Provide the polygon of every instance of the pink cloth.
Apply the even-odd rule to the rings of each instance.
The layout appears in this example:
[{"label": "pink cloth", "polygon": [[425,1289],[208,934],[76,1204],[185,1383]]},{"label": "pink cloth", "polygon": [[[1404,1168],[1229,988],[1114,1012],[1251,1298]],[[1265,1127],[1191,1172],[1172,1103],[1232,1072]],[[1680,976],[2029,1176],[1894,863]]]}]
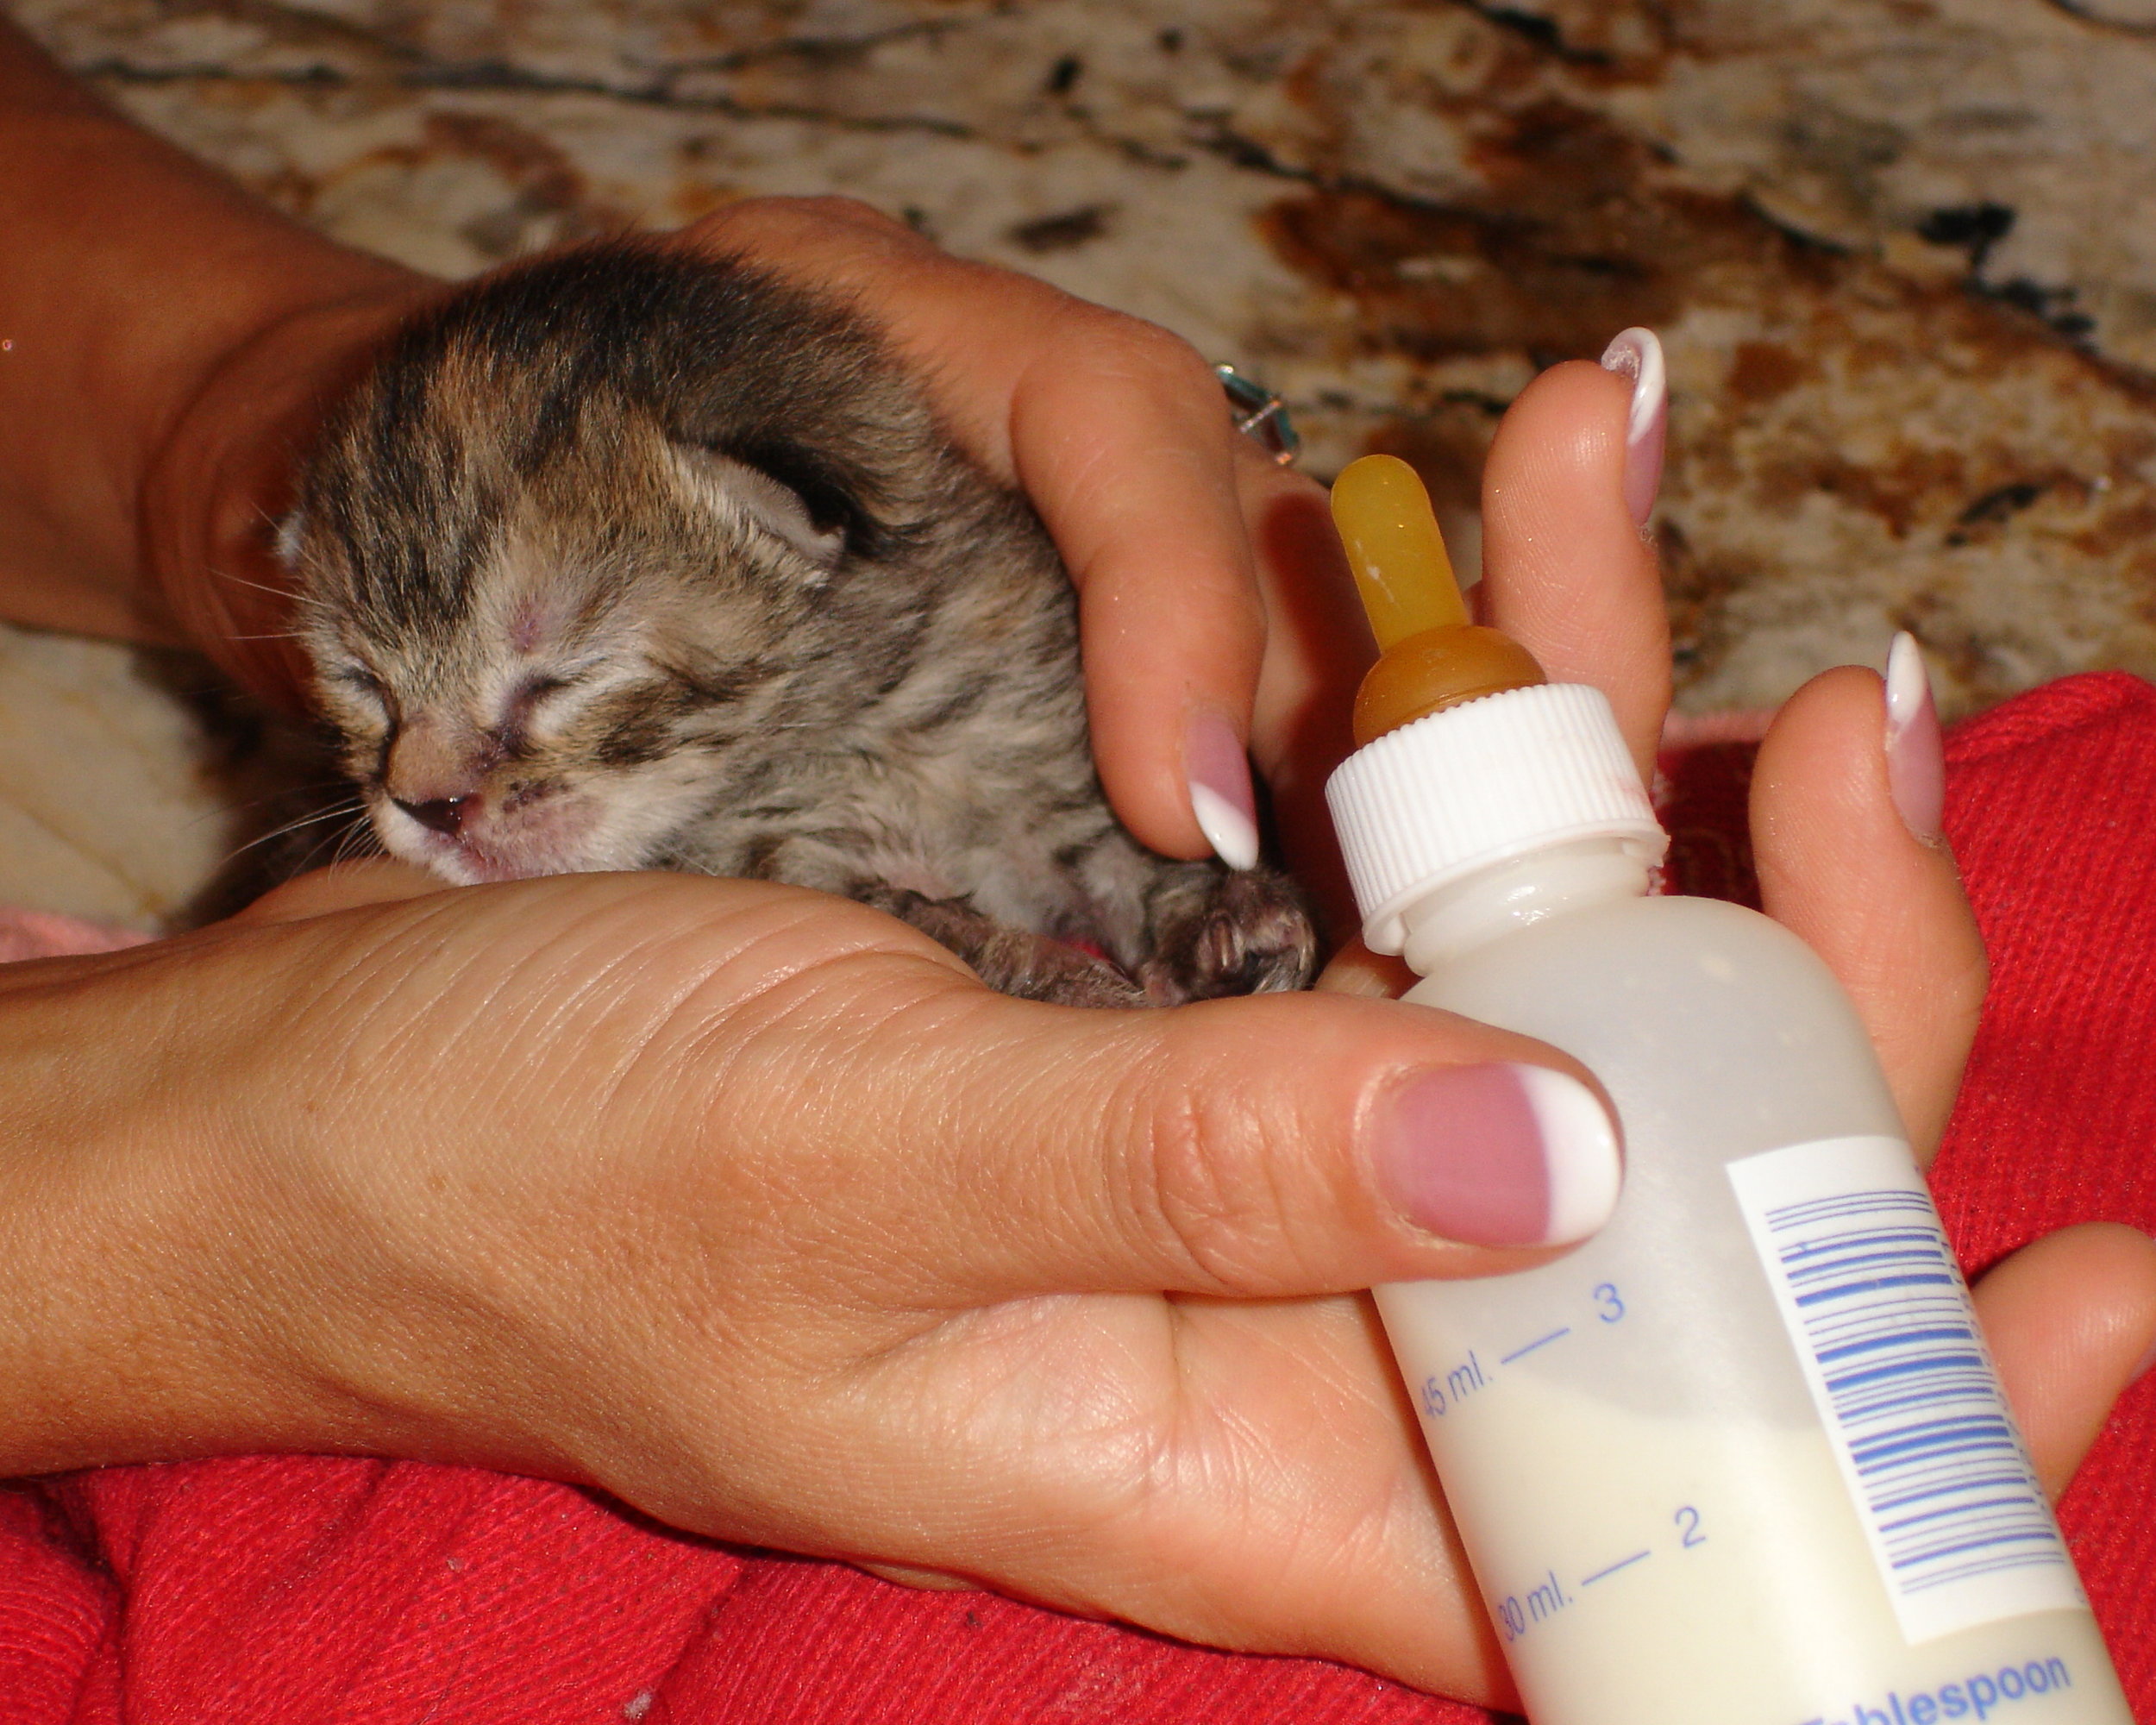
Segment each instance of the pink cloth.
[{"label": "pink cloth", "polygon": [[117,950],[144,944],[152,938],[136,932],[95,924],[62,914],[0,906],[0,963],[49,957]]}]

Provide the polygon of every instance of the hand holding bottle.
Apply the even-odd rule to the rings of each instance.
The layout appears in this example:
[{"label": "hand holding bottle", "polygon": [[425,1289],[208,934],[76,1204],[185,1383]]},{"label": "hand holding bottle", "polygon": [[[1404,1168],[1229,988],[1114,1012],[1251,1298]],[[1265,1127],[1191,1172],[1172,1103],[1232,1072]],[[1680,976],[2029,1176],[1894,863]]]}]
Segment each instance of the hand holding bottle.
[{"label": "hand holding bottle", "polygon": [[[1329,792],[1370,944],[1426,977],[1406,998],[1547,1038],[1593,1064],[1627,1129],[1627,1190],[1613,1219],[1572,1257],[1496,1280],[1381,1287],[1376,1298],[1499,1633],[1539,1725],[1678,1719],[1720,1725],[1846,1713],[1959,1716],[1977,1692],[2030,1703],[2029,1719],[2124,1725],[2126,1705],[2000,1391],[1871,1048],[1820,957],[1765,917],[1708,900],[1645,897],[1664,843],[1607,697],[1591,685],[1555,684],[1505,636],[1466,624],[1420,481],[1401,462],[1372,455],[1341,474],[1332,504],[1382,654],[1357,699],[1357,750]],[[1891,853],[1940,846],[1939,737],[1914,642],[1897,638],[1890,669],[1884,765],[1901,830],[1880,836]],[[1653,337],[1634,330],[1620,340],[1658,373]]]},{"label": "hand holding bottle", "polygon": [[[1936,1154],[1977,1026],[1986,982],[1985,959],[1952,856],[1939,836],[1939,736],[1924,693],[1913,712],[1890,712],[1879,676],[1849,666],[1815,677],[1778,711],[1760,749],[1752,793],[1752,818],[1764,906],[1826,959],[1864,1022],[1921,1164]],[[1651,769],[1669,699],[1669,636],[1656,555],[1639,530],[1659,457],[1659,409],[1618,375],[1576,361],[1541,374],[1508,411],[1485,474],[1485,580],[1472,595],[1478,618],[1527,643],[1551,678],[1602,687],[1643,773]],[[2156,1344],[2156,1247],[2133,1229],[2088,1223],[2040,1239],[1995,1267],[1973,1291],[2039,1473],[2054,1496],[2063,1489],[2115,1399]],[[1415,979],[1399,960],[1371,955],[1357,937],[1338,955],[1319,986],[1363,994],[1401,994]]]},{"label": "hand holding bottle", "polygon": [[[241,922],[121,956],[20,966],[1,979],[0,1471],[288,1447],[466,1460],[590,1482],[683,1527],[951,1574],[1227,1647],[1320,1653],[1454,1693],[1501,1698],[1507,1685],[1363,1302],[1337,1289],[1519,1260],[1409,1226],[1373,1173],[1400,1080],[1514,1061],[1579,1070],[1526,1039],[1370,1002],[1276,999],[1118,1022],[988,996],[938,949],[871,913],[740,882],[590,877],[449,894],[379,870],[302,883]],[[15,618],[137,635],[187,619],[230,656],[273,653],[285,624],[254,549],[309,393],[425,283],[314,241],[106,113],[0,26],[0,142],[12,235],[0,269],[41,336],[8,366],[6,606]],[[1118,807],[1157,844],[1197,852],[1186,779],[1249,735],[1284,812],[1306,808],[1343,729],[1351,665],[1317,488],[1236,451],[1209,377],[1163,336],[1122,329],[1104,376],[1101,314],[928,251],[843,208],[743,205],[703,234],[857,291],[950,380],[940,400],[981,457],[1023,481],[1087,571],[1088,675]],[[1657,432],[1606,373],[1572,367],[1536,385],[1507,422],[1492,459],[1486,607],[1552,672],[1608,687],[1635,751],[1650,749],[1669,687],[1659,586],[1633,512]],[[1885,956],[1870,999],[1910,1113],[1942,1112],[1974,996],[1949,986],[1943,1015],[1914,1009],[1958,972],[1951,870],[1928,852],[1822,869],[1805,847],[1882,812],[1876,712],[1789,758],[1763,856],[1783,913],[1852,962]],[[2063,1410],[2057,1453],[2076,1450],[2149,1333],[2128,1263],[2115,1323],[2034,1408]],[[2076,1254],[2031,1264],[2018,1311],[2082,1314]],[[1545,1147],[1523,1137],[1511,1168],[1532,1221]],[[1798,706],[1839,724],[1876,692]],[[2012,1333],[2026,1362],[2049,1346],[2046,1318]],[[1174,484],[1123,482],[1166,448]],[[1442,1115],[1421,1124],[1423,1158],[1445,1153]],[[146,299],[140,281],[177,259],[170,292]],[[169,613],[141,581],[146,560],[165,571]]]},{"label": "hand holding bottle", "polygon": [[[180,1108],[191,1130],[155,1135],[116,1242],[89,1225],[63,1242],[103,1276],[40,1273],[36,1286],[103,1285],[152,1239],[169,1270],[132,1309],[175,1369],[103,1402],[116,1415],[56,1460],[288,1443],[454,1458],[592,1481],[683,1527],[963,1578],[1225,1646],[1326,1654],[1452,1693],[1501,1699],[1507,1683],[1362,1302],[1329,1289],[1521,1261],[1405,1226],[1376,1169],[1402,1080],[1463,1078],[1510,1060],[1579,1070],[1526,1040],[1376,1003],[1279,998],[1154,1016],[1066,1014],[986,994],[942,952],[868,913],[767,888],[666,877],[530,882],[452,895],[379,874],[304,881],[244,922],[180,948],[41,972],[44,1007],[183,1027],[194,1057],[113,1077],[108,1126]],[[1659,633],[1651,563],[1622,501],[1623,391],[1592,367],[1562,369],[1529,392],[1499,441],[1489,562],[1491,610],[1512,608],[1545,536],[1571,544],[1580,584],[1557,616],[1601,610],[1605,672]],[[2125,1256],[2110,1352],[2084,1357],[2078,1389],[2050,1391],[2057,1453],[2085,1441],[2085,1406],[2109,1399],[2156,1314],[2146,1261]],[[1792,762],[1784,806],[1821,819],[1879,743],[1857,726]],[[1956,928],[1892,880],[1919,976],[1935,982]],[[1907,1094],[1934,1101],[1964,1049],[1908,1038]],[[1783,903],[1834,929],[1841,881],[1811,871],[1787,881]],[[2071,1277],[2038,1264],[2019,1309],[2079,1312]],[[1481,1138],[1457,1150],[1484,1195],[1503,1173]],[[1539,1149],[1515,1142],[1523,1199],[1540,1193]],[[1618,685],[1643,746],[1658,702]],[[1870,812],[1896,822],[1880,766]],[[100,1308],[78,1312],[93,1361]],[[237,1071],[241,1091],[184,1081]],[[1565,640],[1532,639],[1555,672]],[[1420,1123],[1441,1153],[1444,1112]]]}]

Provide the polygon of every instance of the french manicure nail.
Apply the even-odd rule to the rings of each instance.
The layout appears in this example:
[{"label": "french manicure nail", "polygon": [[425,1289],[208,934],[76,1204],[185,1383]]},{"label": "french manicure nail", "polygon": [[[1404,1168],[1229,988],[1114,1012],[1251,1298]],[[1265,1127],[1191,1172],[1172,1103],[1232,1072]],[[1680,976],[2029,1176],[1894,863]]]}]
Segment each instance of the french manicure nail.
[{"label": "french manicure nail", "polygon": [[1667,405],[1666,373],[1661,344],[1652,331],[1637,327],[1624,330],[1610,342],[1599,361],[1604,369],[1632,380],[1633,387],[1628,417],[1622,492],[1636,524],[1644,530],[1648,524],[1661,478],[1666,440]]},{"label": "french manicure nail", "polygon": [[1887,718],[1884,744],[1890,794],[1907,827],[1921,842],[1935,845],[1940,837],[1943,823],[1944,785],[1943,747],[1940,727],[1921,650],[1912,634],[1897,632],[1890,648],[1885,680]]},{"label": "french manicure nail", "polygon": [[1255,868],[1259,854],[1255,800],[1247,755],[1243,742],[1225,719],[1216,712],[1200,712],[1191,716],[1186,733],[1185,762],[1192,811],[1206,840],[1220,860],[1234,869]]},{"label": "french manicure nail", "polygon": [[1539,1065],[1498,1063],[1438,1069],[1412,1077],[1392,1098],[1378,1146],[1377,1171],[1381,1186],[1402,1214],[1420,1229],[1451,1240],[1493,1247],[1568,1244],[1584,1238],[1607,1220],[1617,1201],[1621,1178],[1617,1136],[1608,1114],[1591,1090],[1565,1074]]}]

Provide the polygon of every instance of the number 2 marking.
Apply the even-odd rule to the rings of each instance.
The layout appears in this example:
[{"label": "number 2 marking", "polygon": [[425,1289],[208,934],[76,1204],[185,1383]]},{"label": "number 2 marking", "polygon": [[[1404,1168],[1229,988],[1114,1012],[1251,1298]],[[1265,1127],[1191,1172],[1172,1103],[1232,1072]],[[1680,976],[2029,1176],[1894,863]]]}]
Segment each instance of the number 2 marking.
[{"label": "number 2 marking", "polygon": [[1681,1530],[1681,1547],[1689,1548],[1706,1543],[1706,1536],[1699,1531],[1701,1520],[1700,1512],[1693,1506],[1683,1506],[1675,1512],[1673,1520]]},{"label": "number 2 marking", "polygon": [[1597,1286],[1594,1290],[1593,1297],[1601,1308],[1598,1314],[1600,1320],[1607,1324],[1614,1324],[1626,1316],[1626,1308],[1614,1283],[1606,1283]]}]

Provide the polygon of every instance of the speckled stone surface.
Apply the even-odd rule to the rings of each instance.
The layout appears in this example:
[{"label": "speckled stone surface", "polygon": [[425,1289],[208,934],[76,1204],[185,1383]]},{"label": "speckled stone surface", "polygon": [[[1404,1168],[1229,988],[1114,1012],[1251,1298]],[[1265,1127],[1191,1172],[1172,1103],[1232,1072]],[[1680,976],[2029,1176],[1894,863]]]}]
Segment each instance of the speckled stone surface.
[{"label": "speckled stone surface", "polygon": [[1950,712],[2084,667],[2156,668],[2156,6],[2147,0],[781,0],[722,5],[671,0],[23,0],[22,22],[134,116],[337,236],[452,275],[624,223],[670,225],[743,194],[842,191],[872,200],[962,253],[1012,265],[1167,324],[1288,395],[1321,475],[1369,447],[1415,460],[1471,555],[1476,474],[1497,413],[1536,368],[1644,322],[1663,333],[1674,382],[1670,467],[1658,519],[1679,632],[1681,701],[1692,711],[1771,703],[1829,663],[1878,660],[1895,626],[1924,639]]}]

